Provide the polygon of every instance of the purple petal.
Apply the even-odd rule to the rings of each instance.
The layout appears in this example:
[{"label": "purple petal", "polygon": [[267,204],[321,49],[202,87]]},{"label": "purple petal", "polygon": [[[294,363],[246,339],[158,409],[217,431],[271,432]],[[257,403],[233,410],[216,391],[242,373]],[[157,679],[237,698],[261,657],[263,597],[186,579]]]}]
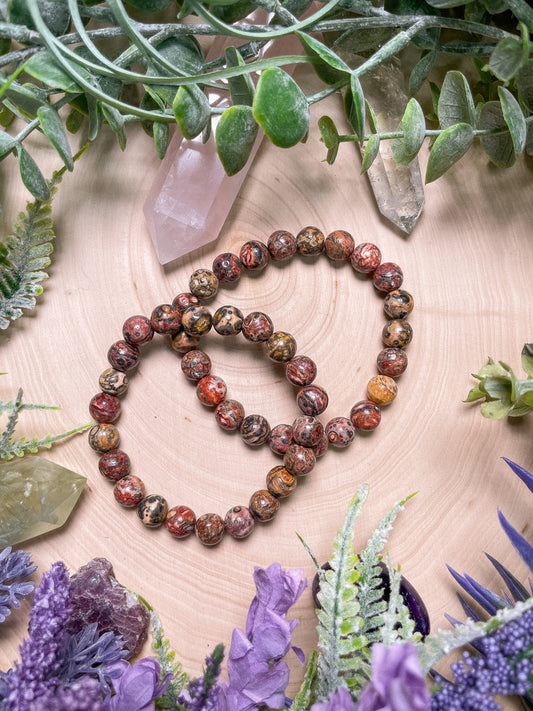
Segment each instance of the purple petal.
[{"label": "purple petal", "polygon": [[533,475],[525,469],[517,464],[506,458],[502,457],[503,460],[510,466],[513,471],[526,485],[533,493]]},{"label": "purple petal", "polygon": [[250,650],[253,646],[252,644],[241,629],[235,628],[233,631],[229,655],[229,659],[236,660],[243,658]]},{"label": "purple petal", "polygon": [[501,525],[512,544],[532,573],[533,571],[533,548],[511,525],[506,519],[500,509],[498,509],[498,514]]},{"label": "purple petal", "polygon": [[302,665],[303,664],[305,663],[305,654],[303,650],[299,647],[293,645],[291,648]]}]

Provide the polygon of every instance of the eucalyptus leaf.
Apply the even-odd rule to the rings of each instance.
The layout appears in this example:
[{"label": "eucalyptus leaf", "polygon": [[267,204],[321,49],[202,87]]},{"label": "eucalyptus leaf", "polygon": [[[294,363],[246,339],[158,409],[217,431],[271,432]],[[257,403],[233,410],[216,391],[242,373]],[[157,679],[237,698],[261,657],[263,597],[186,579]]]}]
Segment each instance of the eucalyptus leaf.
[{"label": "eucalyptus leaf", "polygon": [[436,57],[436,50],[427,51],[414,66],[409,77],[409,85],[408,92],[411,97],[415,95],[421,89],[434,65]]},{"label": "eucalyptus leaf", "polygon": [[480,407],[481,414],[486,418],[500,420],[507,416],[512,406],[503,402],[498,400],[491,401],[482,403]]},{"label": "eucalyptus leaf", "polygon": [[0,157],[3,157],[12,151],[16,146],[16,142],[9,134],[4,131],[0,131]]},{"label": "eucalyptus leaf", "polygon": [[180,129],[185,138],[190,139],[195,137],[200,134],[208,122],[211,114],[211,111],[208,99],[202,89],[196,85],[185,85],[179,87],[174,100],[172,108]]},{"label": "eucalyptus leaf", "polygon": [[442,85],[438,102],[437,111],[439,122],[442,128],[446,129],[458,123],[468,124],[475,128],[475,108],[470,88],[467,79],[461,72],[454,70],[447,72]]},{"label": "eucalyptus leaf", "polygon": [[[166,61],[179,68],[186,75],[195,75],[202,73],[204,58],[201,48],[198,43],[193,37],[185,36],[178,37],[169,37],[157,45],[157,51]],[[177,89],[174,85],[152,85],[152,89],[161,97],[168,106],[172,106]],[[152,58],[142,60],[146,67],[147,76],[172,76],[172,72],[166,67],[159,65]]]},{"label": "eucalyptus leaf", "polygon": [[506,37],[499,41],[492,53],[490,57],[488,66],[495,76],[502,81],[507,82],[513,78],[523,64],[523,47],[520,39],[512,37]]},{"label": "eucalyptus leaf", "polygon": [[283,70],[277,67],[270,67],[263,72],[259,78],[253,103],[253,116],[259,125],[274,145],[285,148],[291,147],[307,136],[309,124],[309,109],[306,97],[296,82]]},{"label": "eucalyptus leaf", "polygon": [[533,343],[526,343],[523,348],[521,355],[521,363],[524,370],[527,373],[528,377],[533,379]]},{"label": "eucalyptus leaf", "polygon": [[444,130],[437,138],[431,149],[427,166],[425,179],[428,184],[441,176],[465,154],[470,147],[474,137],[472,126],[466,123],[459,123]]},{"label": "eucalyptus leaf", "polygon": [[380,142],[380,136],[377,134],[373,134],[368,140],[365,145],[362,162],[361,173],[365,173],[369,169],[376,158],[379,152]]},{"label": "eucalyptus leaf", "polygon": [[252,108],[248,106],[232,106],[225,110],[216,126],[215,137],[217,151],[226,173],[231,176],[239,172],[245,165],[253,148],[258,132],[258,125],[254,118]]},{"label": "eucalyptus leaf", "polygon": [[483,0],[485,6],[487,10],[491,14],[498,14],[503,12],[507,9],[508,5],[506,0]]},{"label": "eucalyptus leaf", "polygon": [[70,133],[75,134],[80,129],[82,125],[84,120],[84,116],[81,112],[74,108],[72,108],[68,114],[65,121],[65,127]]},{"label": "eucalyptus leaf", "polygon": [[55,108],[48,104],[43,104],[37,111],[37,115],[39,119],[43,132],[55,148],[69,171],[72,171],[74,166],[72,154],[65,130],[62,122]]},{"label": "eucalyptus leaf", "polygon": [[503,116],[509,129],[514,149],[515,155],[518,156],[523,152],[526,142],[527,128],[524,115],[518,102],[514,97],[509,90],[502,86],[498,86],[498,93],[502,108]]},{"label": "eucalyptus leaf", "polygon": [[516,76],[518,95],[520,100],[527,108],[531,112],[533,112],[533,59],[530,59],[519,71]]},{"label": "eucalyptus leaf", "polygon": [[115,108],[103,102],[102,101],[99,105],[104,118],[107,122],[117,137],[118,144],[121,150],[125,150],[127,138],[124,119],[121,113]]},{"label": "eucalyptus leaf", "polygon": [[154,141],[159,158],[163,159],[167,151],[170,139],[170,129],[168,123],[154,122],[153,127],[153,135]]},{"label": "eucalyptus leaf", "polygon": [[339,145],[339,135],[336,127],[332,119],[327,116],[322,116],[318,121],[318,126],[321,134],[321,138],[327,149],[327,157],[326,159],[329,164],[333,164],[337,156]]},{"label": "eucalyptus leaf", "polygon": [[87,101],[88,118],[89,120],[88,137],[89,141],[94,141],[99,131],[101,114],[100,113],[97,100],[91,95],[87,93],[86,97]]},{"label": "eucalyptus leaf", "polygon": [[532,156],[533,154],[533,124],[530,124],[528,127],[526,142],[525,151],[528,156]]},{"label": "eucalyptus leaf", "polygon": [[19,161],[19,168],[23,184],[36,199],[42,201],[48,200],[50,196],[50,190],[47,182],[33,158],[29,153],[22,145],[17,144],[17,153]]},{"label": "eucalyptus leaf", "polygon": [[[231,77],[228,80],[231,98],[234,105],[243,105],[252,106],[254,91],[254,84],[249,74],[243,74],[243,75]],[[227,48],[225,54],[227,67],[243,66],[245,64],[239,52],[235,47],[232,46]]]},{"label": "eucalyptus leaf", "polygon": [[[45,24],[52,33],[57,36],[62,34],[67,31],[70,23],[70,14],[67,6],[65,2],[50,0],[38,0],[37,6]],[[28,8],[27,0],[9,0],[7,4],[7,18],[8,22],[20,25],[24,25],[29,28],[35,30],[36,28],[33,22],[31,14]]]},{"label": "eucalyptus leaf", "polygon": [[423,111],[416,99],[412,98],[408,103],[401,122],[403,137],[394,140],[392,147],[393,156],[396,162],[402,165],[407,165],[416,157],[423,143],[425,136],[425,120]]},{"label": "eucalyptus leaf", "polygon": [[[500,168],[506,168],[512,166],[516,159],[513,141],[509,133],[505,132],[492,135],[481,136],[481,142],[482,146],[492,162]],[[482,108],[479,120],[479,128],[492,130],[496,129],[500,129],[506,125],[501,104],[497,101],[486,102]]]},{"label": "eucalyptus leaf", "polygon": [[26,65],[25,70],[30,75],[46,84],[53,86],[68,93],[77,93],[82,90],[59,65],[49,50],[44,50],[32,56]]},{"label": "eucalyptus leaf", "polygon": [[308,47],[324,62],[339,72],[344,73],[351,73],[351,68],[334,52],[321,42],[314,37],[303,32],[296,32],[296,34],[301,41],[303,45]]},{"label": "eucalyptus leaf", "polygon": [[358,136],[359,140],[363,140],[366,118],[366,105],[363,90],[360,81],[357,76],[352,74],[350,81],[350,94],[352,102],[352,109],[348,117],[355,133]]}]

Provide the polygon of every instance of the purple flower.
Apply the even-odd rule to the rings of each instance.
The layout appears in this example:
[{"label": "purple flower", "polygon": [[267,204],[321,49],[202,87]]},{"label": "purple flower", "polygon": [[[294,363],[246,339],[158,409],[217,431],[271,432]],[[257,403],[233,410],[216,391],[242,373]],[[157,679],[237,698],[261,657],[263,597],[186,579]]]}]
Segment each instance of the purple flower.
[{"label": "purple flower", "polygon": [[122,670],[121,674],[113,682],[115,695],[108,697],[109,705],[105,708],[111,711],[154,711],[155,707],[154,700],[164,693],[170,680],[166,677],[160,681],[160,667],[158,661],[152,657],[145,657],[132,665],[124,661],[118,661],[109,666],[111,670]]},{"label": "purple flower", "polygon": [[329,698],[327,702],[323,703],[314,703],[309,711],[355,711],[356,707],[348,690],[344,687],[339,687]]},{"label": "purple flower", "polygon": [[67,686],[63,686],[56,689],[50,689],[39,698],[30,704],[27,711],[108,711],[108,707],[106,702],[103,698],[101,689],[99,684],[95,679],[88,677],[84,677]]},{"label": "purple flower", "polygon": [[12,609],[20,607],[20,600],[34,589],[34,582],[24,581],[37,567],[31,563],[30,555],[20,550],[13,552],[10,546],[0,552],[0,624],[10,614]]},{"label": "purple flower", "polygon": [[372,679],[364,688],[356,707],[357,711],[430,711],[430,696],[418,658],[415,645],[408,643],[398,643],[389,647],[377,643],[372,646]]}]

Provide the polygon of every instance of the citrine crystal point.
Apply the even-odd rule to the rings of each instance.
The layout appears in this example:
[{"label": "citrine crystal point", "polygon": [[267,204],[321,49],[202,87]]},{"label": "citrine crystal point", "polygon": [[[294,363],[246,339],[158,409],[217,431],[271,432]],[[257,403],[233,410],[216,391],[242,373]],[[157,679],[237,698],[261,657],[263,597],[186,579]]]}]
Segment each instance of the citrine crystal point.
[{"label": "citrine crystal point", "polygon": [[0,548],[22,542],[51,531],[64,525],[71,513],[86,483],[86,478],[50,461],[35,455],[27,456],[0,463]]}]

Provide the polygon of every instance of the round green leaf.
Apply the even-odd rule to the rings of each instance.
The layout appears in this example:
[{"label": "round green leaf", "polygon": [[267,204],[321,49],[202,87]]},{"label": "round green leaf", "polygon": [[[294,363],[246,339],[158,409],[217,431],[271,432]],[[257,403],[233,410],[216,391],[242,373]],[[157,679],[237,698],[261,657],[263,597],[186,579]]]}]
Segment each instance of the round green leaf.
[{"label": "round green leaf", "polygon": [[[37,5],[39,11],[45,24],[52,33],[57,36],[65,33],[69,27],[70,21],[70,14],[66,3],[58,2],[51,0],[38,0]],[[10,23],[25,25],[31,29],[36,29],[29,10],[27,0],[8,0],[7,7],[7,19]]]},{"label": "round green leaf", "polygon": [[277,67],[272,67],[265,70],[260,76],[253,102],[253,116],[259,125],[274,145],[285,148],[293,146],[300,141],[307,135],[309,124],[309,109],[306,97],[294,80],[283,70]]},{"label": "round green leaf", "polygon": [[523,152],[525,146],[527,133],[527,127],[523,113],[518,102],[508,89],[499,85],[498,92],[502,108],[503,116],[508,127],[513,144],[515,155],[518,156]]},{"label": "round green leaf", "polygon": [[520,99],[530,112],[533,112],[533,59],[530,59],[520,70],[517,75],[517,88]]},{"label": "round green leaf", "polygon": [[426,183],[430,183],[440,177],[467,152],[473,140],[473,131],[472,126],[466,123],[459,123],[444,130],[437,138],[430,152],[426,173]]},{"label": "round green leaf", "polygon": [[513,78],[521,66],[523,61],[523,49],[521,40],[513,37],[506,37],[498,42],[490,57],[489,63],[489,67],[495,76],[502,81],[506,82]]},{"label": "round green leaf", "polygon": [[247,161],[253,148],[258,131],[258,126],[254,118],[251,107],[244,105],[236,105],[225,110],[217,124],[215,135],[217,151],[224,169],[229,176],[236,174],[243,168]]},{"label": "round green leaf", "polygon": [[404,133],[405,148],[414,156],[418,153],[423,143],[425,136],[425,119],[423,111],[416,99],[412,98],[408,103],[402,119],[402,129]]},{"label": "round green leaf", "polygon": [[475,127],[475,108],[470,88],[466,78],[460,71],[448,71],[442,85],[438,103],[437,112],[440,126],[445,129],[459,123],[465,123]]},{"label": "round green leaf", "polygon": [[200,134],[210,119],[211,112],[209,103],[207,98],[203,91],[196,85],[184,85],[179,88],[176,94],[173,104],[173,111],[181,131],[186,139],[190,139]]},{"label": "round green leaf", "polygon": [[379,150],[380,143],[380,139],[379,135],[375,134],[368,139],[365,145],[365,149],[363,155],[361,171],[362,174],[366,172],[371,166],[378,154]]},{"label": "round green leaf", "polygon": [[[481,136],[481,142],[482,146],[492,162],[499,167],[504,168],[512,166],[516,160],[516,156],[512,139],[508,132],[491,135]],[[500,102],[494,101],[485,103],[481,111],[479,121],[479,127],[482,129],[493,129],[505,127],[506,125],[502,109]]]}]

